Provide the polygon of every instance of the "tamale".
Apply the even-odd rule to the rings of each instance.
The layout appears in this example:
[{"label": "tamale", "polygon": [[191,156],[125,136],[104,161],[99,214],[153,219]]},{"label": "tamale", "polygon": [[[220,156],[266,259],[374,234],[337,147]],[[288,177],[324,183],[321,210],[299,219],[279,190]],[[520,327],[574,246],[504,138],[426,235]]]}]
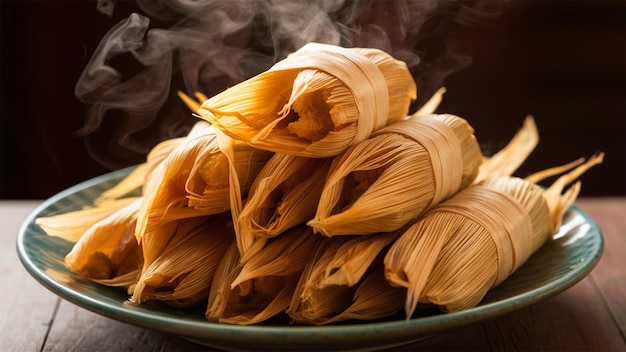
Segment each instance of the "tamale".
[{"label": "tamale", "polygon": [[[310,269],[316,264],[308,264],[295,291],[287,312],[293,322],[304,324],[324,325],[349,320],[369,320],[378,319],[390,316],[401,310],[406,292],[403,288],[393,287],[384,279],[384,267],[381,260],[376,260],[357,284],[352,286],[346,286],[332,285],[310,291],[306,294],[301,280],[306,280]],[[334,237],[326,241],[336,240]]]},{"label": "tamale", "polygon": [[455,115],[443,114],[412,118],[394,123],[374,133],[371,138],[352,146],[342,155],[333,160],[315,215],[307,224],[326,236],[390,232],[400,228],[432,206],[449,197],[472,182],[477,175],[482,161],[481,151],[473,133],[473,128],[463,119]]},{"label": "tamale", "polygon": [[384,249],[400,235],[400,231],[376,234],[371,236],[341,236],[328,239],[329,245],[327,245],[320,257],[319,261],[313,268],[307,280],[303,283],[305,292],[316,289],[321,289],[330,285],[353,286],[357,284],[374,261]]},{"label": "tamale", "polygon": [[134,227],[141,200],[141,198],[136,198],[131,202],[105,218],[92,224],[74,245],[65,258],[65,264],[68,269],[84,278],[110,286],[120,286],[128,288],[136,282],[139,276],[143,262],[142,252],[134,236]]},{"label": "tamale", "polygon": [[344,48],[325,44],[309,43],[276,64],[267,71],[238,84],[206,100],[196,113],[233,138],[244,141],[254,147],[275,152],[310,157],[331,157],[343,152],[348,146],[366,139],[374,131],[392,122],[405,118],[411,101],[416,98],[416,85],[405,63],[397,60],[381,50],[362,48]]},{"label": "tamale", "polygon": [[[393,287],[384,279],[384,265],[380,262],[376,262],[355,288],[351,304],[346,309],[324,321],[323,319],[317,319],[314,323],[318,324],[322,323],[327,324],[350,320],[375,320],[391,316],[401,310],[403,306],[405,295],[405,291],[403,288]],[[332,297],[326,297],[326,299],[332,299]]]},{"label": "tamale", "polygon": [[[382,233],[371,236],[358,236],[343,244],[335,251],[327,250],[323,255],[332,257],[327,267],[318,266],[305,286],[309,287],[322,288],[327,285],[346,285],[351,286],[360,280],[365,271],[378,253],[401,233],[402,229],[389,233]],[[536,127],[533,122],[532,117],[528,117],[520,130],[507,146],[487,161],[488,165],[487,170],[483,171],[484,164],[480,167],[479,177],[495,173],[499,175],[506,175],[514,171],[535,147],[538,139]],[[431,109],[433,104],[429,101],[422,109]],[[509,160],[501,156],[506,155],[514,159]],[[374,237],[366,240],[362,237]],[[417,112],[413,117],[420,116]],[[442,90],[437,94],[444,94]],[[434,96],[434,100],[441,99]]]},{"label": "tamale", "polygon": [[233,229],[229,214],[219,214],[211,216],[189,218],[175,221],[178,225],[170,237],[171,239],[162,252],[144,267],[129,302],[135,305],[147,300],[158,300],[174,306],[185,307],[195,305],[205,301],[209,294],[211,283],[217,267],[225,250],[235,241]]},{"label": "tamale", "polygon": [[238,269],[236,277],[232,280],[223,281],[217,289],[220,295],[219,304],[207,312],[207,318],[224,323],[246,325],[259,323],[285,311],[291,300],[292,295],[301,273],[308,260],[308,254],[315,248],[315,243],[323,238],[312,233],[311,229],[302,225],[293,228],[273,239],[261,250],[252,257]]},{"label": "tamale", "polygon": [[310,324],[323,324],[328,318],[337,314],[349,307],[351,303],[355,288],[350,286],[336,285],[331,285],[318,289],[311,287],[307,287],[306,284],[315,273],[316,267],[327,267],[331,258],[323,255],[326,251],[334,251],[342,244],[349,240],[348,236],[344,236],[333,238],[325,238],[321,236],[324,240],[318,241],[308,257],[307,262],[296,285],[286,312],[294,322],[304,322]]},{"label": "tamale", "polygon": [[[141,240],[145,232],[163,223],[182,218],[215,214],[228,210],[229,206],[228,199],[228,183],[218,184],[206,176],[206,184],[216,183],[215,188],[223,190],[224,195],[216,200],[214,208],[209,211],[200,211],[188,206],[188,195],[185,187],[188,180],[191,176],[191,171],[202,160],[208,160],[212,154],[219,155],[219,150],[214,134],[208,134],[189,140],[175,148],[170,155],[159,164],[146,182],[145,197],[139,214],[136,231],[137,239]],[[227,173],[227,170],[220,169],[218,174]]]},{"label": "tamale", "polygon": [[518,268],[558,230],[565,209],[575,200],[580,188],[580,182],[576,183],[561,196],[564,187],[572,182],[590,167],[602,162],[603,154],[598,154],[569,173],[562,176],[545,191],[534,183],[520,178],[507,176],[488,178],[461,191],[451,198],[433,208],[401,235],[391,247],[385,257],[385,275],[390,284],[407,288],[405,310],[407,319],[411,317],[419,302],[432,303],[447,311],[459,311],[477,305],[489,289],[498,285]]},{"label": "tamale", "polygon": [[277,153],[267,163],[260,172],[252,185],[247,199],[238,220],[240,227],[237,236],[249,238],[243,241],[244,245],[241,261],[245,262],[259,251],[267,240],[274,237],[299,224],[306,222],[314,215],[327,173],[332,159],[309,158]]},{"label": "tamale", "polygon": [[187,139],[173,150],[154,170],[146,183],[144,200],[138,218],[136,234],[139,241],[146,232],[169,221],[185,218],[218,214],[230,209],[231,195],[230,170],[232,167],[241,181],[236,187],[243,187],[243,192],[247,192],[255,177],[270,156],[270,153],[253,149],[242,143],[235,143],[232,152],[234,156],[230,158],[223,152],[219,142],[219,137],[212,128],[209,133],[201,134]]}]

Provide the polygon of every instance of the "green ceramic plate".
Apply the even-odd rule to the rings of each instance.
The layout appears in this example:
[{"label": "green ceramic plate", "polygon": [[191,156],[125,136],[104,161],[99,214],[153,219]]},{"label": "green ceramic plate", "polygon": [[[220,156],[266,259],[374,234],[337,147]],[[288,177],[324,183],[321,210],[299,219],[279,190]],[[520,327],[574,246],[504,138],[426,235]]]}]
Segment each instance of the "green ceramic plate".
[{"label": "green ceramic plate", "polygon": [[202,310],[179,310],[158,304],[135,306],[123,304],[128,297],[123,290],[102,286],[78,278],[64,267],[63,259],[73,245],[61,239],[47,236],[33,221],[38,217],[75,210],[92,203],[95,198],[130,172],[129,168],[100,176],[63,191],[45,202],[30,215],[21,228],[17,238],[17,252],[24,266],[37,281],[57,295],[88,310],[127,323],[176,335],[208,346],[225,349],[284,350],[302,349],[319,350],[383,349],[410,343],[443,331],[499,316],[538,302],[565,290],[586,276],[599,260],[603,246],[602,235],[592,219],[576,207],[571,207],[566,214],[560,231],[554,240],[543,247],[506,281],[488,293],[479,306],[458,313],[440,314],[430,310],[406,322],[401,316],[389,320],[373,322],[355,322],[330,326],[293,326],[281,321],[252,326],[233,326],[205,321]]}]

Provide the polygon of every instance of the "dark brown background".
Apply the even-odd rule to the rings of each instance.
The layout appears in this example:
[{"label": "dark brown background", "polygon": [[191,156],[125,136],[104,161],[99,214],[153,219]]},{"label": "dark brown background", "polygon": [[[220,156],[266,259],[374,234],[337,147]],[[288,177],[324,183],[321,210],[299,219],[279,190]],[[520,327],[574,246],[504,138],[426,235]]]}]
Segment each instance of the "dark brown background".
[{"label": "dark brown background", "polygon": [[[527,114],[535,115],[541,138],[539,146],[519,171],[520,176],[602,150],[607,153],[604,164],[589,171],[583,178],[582,196],[626,195],[626,74],[625,1],[510,1],[497,21],[489,25],[470,27],[459,34],[458,43],[474,60],[470,66],[451,75],[446,81],[447,93],[439,111],[464,116],[474,127],[478,138],[487,153],[501,148],[514,134]],[[72,185],[111,170],[97,162],[87,152],[83,138],[74,133],[83,126],[85,106],[74,97],[74,85],[103,35],[116,23],[126,16],[133,3],[120,1],[112,19],[95,11],[95,1],[0,1],[1,23],[0,199],[46,198]],[[120,168],[142,160],[120,160]]]}]

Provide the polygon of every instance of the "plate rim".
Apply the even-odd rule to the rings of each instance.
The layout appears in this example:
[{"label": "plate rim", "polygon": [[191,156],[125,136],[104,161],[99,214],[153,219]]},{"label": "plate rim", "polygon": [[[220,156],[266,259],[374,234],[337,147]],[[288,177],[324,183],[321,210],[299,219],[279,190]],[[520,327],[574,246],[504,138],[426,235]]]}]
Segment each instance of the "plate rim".
[{"label": "plate rim", "polygon": [[[376,322],[361,322],[350,324],[319,326],[303,325],[280,326],[258,325],[238,325],[222,324],[208,321],[184,320],[134,308],[111,305],[72,289],[47,275],[33,262],[27,252],[25,239],[28,228],[43,211],[59,201],[110,179],[122,177],[137,166],[131,166],[97,176],[72,186],[45,200],[30,213],[19,228],[16,240],[16,247],[20,261],[30,275],[43,286],[62,299],[95,313],[122,322],[187,338],[197,343],[206,340],[230,341],[245,336],[259,343],[274,342],[280,336],[281,343],[290,344],[321,342],[326,345],[341,338],[342,344],[346,339],[364,341],[379,341],[379,334],[384,333],[386,339],[401,339],[407,343],[444,331],[501,316],[542,301],[566,290],[583,279],[595,268],[601,257],[604,246],[604,240],[600,229],[592,218],[574,204],[569,207],[568,211],[573,211],[581,215],[586,223],[591,226],[590,231],[595,238],[593,252],[587,260],[555,281],[507,298],[484,304],[462,311],[410,319]],[[178,324],[173,328],[172,323]]]}]

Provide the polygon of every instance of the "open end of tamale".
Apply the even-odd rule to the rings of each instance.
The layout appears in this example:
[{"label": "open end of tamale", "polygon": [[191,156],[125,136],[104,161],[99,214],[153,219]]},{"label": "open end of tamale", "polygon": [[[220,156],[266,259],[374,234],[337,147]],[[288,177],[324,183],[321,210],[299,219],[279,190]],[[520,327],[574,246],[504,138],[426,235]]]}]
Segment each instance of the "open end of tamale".
[{"label": "open end of tamale", "polygon": [[134,230],[140,199],[138,198],[96,223],[85,231],[73,248],[65,257],[64,262],[68,268],[82,277],[92,280],[107,280],[109,285],[124,285],[128,283],[126,278],[120,281],[119,277],[132,273],[138,273],[143,265],[143,258],[142,251],[134,236]]},{"label": "open end of tamale", "polygon": [[331,213],[332,214],[336,214],[346,210],[360,198],[365,192],[379,177],[383,173],[385,168],[381,167],[376,169],[366,170],[356,170],[349,173],[344,180],[344,186],[342,190],[342,194],[340,199]]},{"label": "open end of tamale", "polygon": [[291,133],[299,137],[312,142],[318,141],[326,137],[329,132],[338,130],[358,118],[358,111],[354,107],[354,101],[349,90],[339,79],[320,70],[302,70],[294,81],[290,100],[283,108],[282,114],[287,113],[288,124],[286,129]]},{"label": "open end of tamale", "polygon": [[[262,200],[259,204],[255,202],[253,211],[251,211],[252,215],[252,219],[254,226],[260,229],[268,229],[272,223],[282,216],[286,207],[297,207],[299,204],[283,204],[286,195],[293,191],[321,168],[324,168],[325,160],[321,159],[303,159],[303,162],[298,162],[297,167],[293,167],[293,172],[289,175],[279,184],[270,191],[266,198]],[[271,184],[264,184],[263,187],[271,187]],[[280,164],[275,167],[284,167]]]}]

